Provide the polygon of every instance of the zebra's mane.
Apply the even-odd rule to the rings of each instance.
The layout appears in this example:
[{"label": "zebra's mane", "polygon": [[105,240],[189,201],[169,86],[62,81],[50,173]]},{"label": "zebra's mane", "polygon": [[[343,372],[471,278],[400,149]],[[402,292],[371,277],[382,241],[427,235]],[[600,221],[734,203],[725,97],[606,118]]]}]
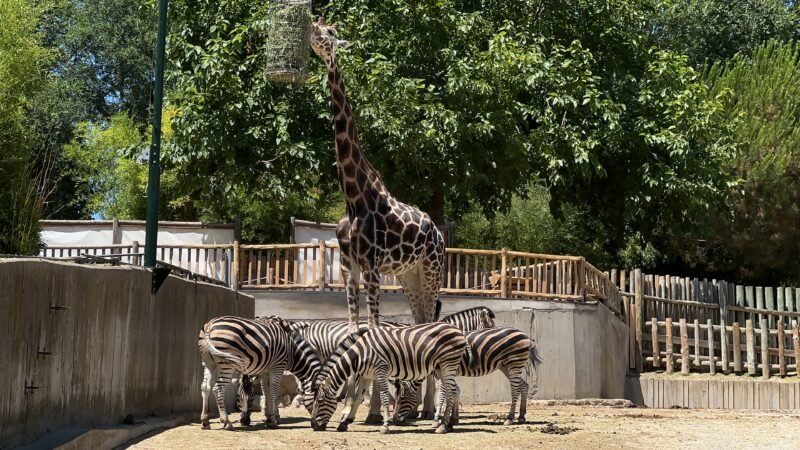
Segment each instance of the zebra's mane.
[{"label": "zebra's mane", "polygon": [[341,357],[362,335],[369,330],[366,328],[360,328],[357,332],[348,334],[337,346],[330,356],[325,361],[314,382],[314,387],[317,388],[321,385],[323,381],[329,377],[332,370]]},{"label": "zebra's mane", "polygon": [[496,314],[489,308],[485,306],[478,306],[471,308],[467,309],[454,313],[448,315],[440,319],[439,321],[448,323],[453,320],[459,317],[465,316],[469,316],[470,313],[484,311],[486,312],[489,318],[494,319]]}]

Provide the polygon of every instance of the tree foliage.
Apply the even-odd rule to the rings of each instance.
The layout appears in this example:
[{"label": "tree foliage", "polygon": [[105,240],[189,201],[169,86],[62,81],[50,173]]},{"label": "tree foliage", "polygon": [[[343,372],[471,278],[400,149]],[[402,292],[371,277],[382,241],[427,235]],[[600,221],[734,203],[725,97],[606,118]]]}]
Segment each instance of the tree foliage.
[{"label": "tree foliage", "polygon": [[800,87],[800,43],[771,41],[760,46],[752,55],[740,55],[725,63],[717,63],[707,71],[706,78],[714,92],[733,91],[726,113],[732,120],[737,119],[736,135],[743,148],[741,157],[731,161],[723,167],[743,180],[742,186],[732,192],[732,220],[720,220],[711,241],[712,245],[722,250],[722,258],[714,254],[700,261],[716,269],[732,273],[737,277],[778,282],[800,279],[800,269],[797,265],[797,256],[800,252]]},{"label": "tree foliage", "polygon": [[26,125],[26,111],[37,90],[45,81],[44,69],[51,55],[40,45],[37,30],[37,20],[39,11],[25,0],[6,0],[0,10],[0,54],[0,253],[16,253],[27,254],[39,252],[38,221],[43,206],[44,196],[41,174],[33,170],[39,156],[32,151],[32,138]]}]

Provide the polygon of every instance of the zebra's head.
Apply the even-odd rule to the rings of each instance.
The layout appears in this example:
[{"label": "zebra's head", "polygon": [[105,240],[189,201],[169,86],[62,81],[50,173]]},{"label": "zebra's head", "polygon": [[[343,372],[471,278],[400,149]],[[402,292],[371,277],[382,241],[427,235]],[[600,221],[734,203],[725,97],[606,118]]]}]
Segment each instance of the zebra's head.
[{"label": "zebra's head", "polygon": [[326,427],[337,407],[337,399],[336,390],[331,388],[331,377],[326,377],[311,394],[311,426],[314,431],[324,431]]},{"label": "zebra's head", "polygon": [[479,323],[478,330],[493,328],[495,327],[495,314],[492,310],[487,307],[481,307],[479,311]]},{"label": "zebra's head", "polygon": [[393,420],[395,424],[400,424],[404,423],[406,418],[417,406],[417,393],[421,385],[421,381],[403,381],[395,380],[396,396],[396,405]]}]

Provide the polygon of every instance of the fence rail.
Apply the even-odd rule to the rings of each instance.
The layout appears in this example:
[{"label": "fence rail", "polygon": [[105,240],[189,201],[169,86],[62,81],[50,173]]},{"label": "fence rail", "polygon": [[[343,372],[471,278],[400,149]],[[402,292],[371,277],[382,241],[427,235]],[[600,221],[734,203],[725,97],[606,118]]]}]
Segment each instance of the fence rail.
[{"label": "fence rail", "polygon": [[[585,261],[584,257],[518,252],[506,249],[490,250],[446,248],[444,276],[441,293],[502,298],[553,299],[573,301],[596,300],[604,302],[616,313],[621,313],[621,293],[609,276]],[[159,245],[156,257],[162,261],[227,283],[242,289],[280,289],[329,291],[344,290],[345,278],[339,263],[338,245],[322,242],[317,243],[256,245],[235,243],[228,245]],[[57,258],[72,258],[88,253],[92,255],[112,257],[117,254],[122,262],[141,265],[140,245],[135,242],[131,245],[115,245],[92,247],[49,247],[42,252],[42,256]],[[399,291],[402,287],[396,276],[388,275],[381,278],[381,290],[385,292]]]},{"label": "fence rail", "polygon": [[791,287],[757,287],[736,285],[725,281],[643,274],[638,270],[629,272],[612,270],[609,279],[620,288],[629,328],[630,342],[629,367],[640,371],[653,369],[671,372],[678,366],[683,374],[691,371],[726,372],[740,372],[765,377],[798,375],[798,361],[800,357],[800,330],[798,330],[800,289]]}]

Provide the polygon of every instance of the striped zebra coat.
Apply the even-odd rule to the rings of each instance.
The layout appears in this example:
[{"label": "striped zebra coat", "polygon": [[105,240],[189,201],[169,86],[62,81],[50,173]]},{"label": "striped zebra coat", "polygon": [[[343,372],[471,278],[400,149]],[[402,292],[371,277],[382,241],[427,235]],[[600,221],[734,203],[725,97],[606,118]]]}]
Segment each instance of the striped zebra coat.
[{"label": "striped zebra coat", "polygon": [[315,392],[311,423],[314,430],[324,430],[335,410],[337,402],[336,393],[340,387],[353,378],[360,378],[359,389],[348,393],[339,430],[347,430],[348,420],[352,419],[371,381],[375,379],[379,390],[384,421],[381,433],[387,432],[390,420],[389,405],[388,378],[410,381],[424,380],[429,374],[435,374],[442,381],[445,403],[441,416],[442,426],[437,429],[438,433],[446,432],[449,426],[449,416],[456,391],[455,376],[459,364],[469,351],[464,333],[452,325],[441,323],[430,323],[399,328],[380,327],[364,331],[352,345],[333,361],[327,362],[319,377],[319,388]]},{"label": "striped zebra coat", "polygon": [[[512,395],[510,410],[504,425],[510,425],[514,419],[517,400],[520,404],[519,423],[525,422],[528,385],[525,373],[529,360],[534,368],[541,362],[538,356],[535,343],[528,335],[515,328],[503,327],[473,331],[466,333],[467,342],[472,351],[472,361],[460,360],[456,376],[475,377],[487,375],[497,370],[502,371],[509,381]],[[396,415],[402,418],[414,406],[412,399],[404,395],[400,400]],[[458,422],[458,398],[456,398],[452,420]],[[440,392],[438,410],[442,407],[444,393]]]},{"label": "striped zebra coat", "polygon": [[[284,371],[293,365],[297,349],[286,323],[278,320],[256,321],[234,316],[223,316],[212,320],[205,324],[199,335],[198,345],[204,368],[204,374],[201,390],[203,402],[201,421],[203,428],[209,428],[208,397],[213,388],[224,429],[233,429],[224,404],[224,392],[233,375],[237,373],[260,378],[266,404],[264,409],[269,427],[278,426],[277,402],[276,398]],[[249,425],[249,414],[242,413],[242,425]],[[315,374],[319,368],[318,359],[316,368]],[[313,360],[306,358],[306,362],[311,361],[313,366]]]}]

